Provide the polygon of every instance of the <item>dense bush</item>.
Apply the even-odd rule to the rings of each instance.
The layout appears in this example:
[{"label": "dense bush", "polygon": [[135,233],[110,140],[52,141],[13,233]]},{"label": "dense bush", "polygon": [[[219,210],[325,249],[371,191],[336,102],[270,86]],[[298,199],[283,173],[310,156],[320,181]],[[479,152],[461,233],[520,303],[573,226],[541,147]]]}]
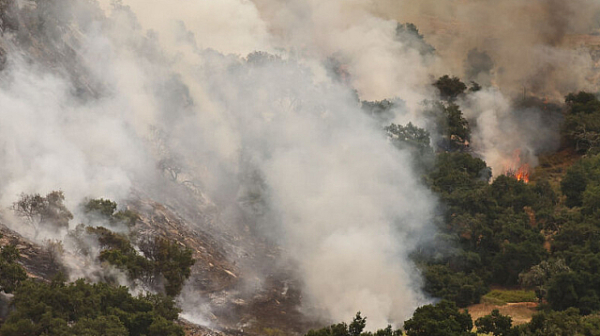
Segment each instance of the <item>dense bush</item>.
[{"label": "dense bush", "polygon": [[366,326],[366,317],[362,317],[360,312],[358,312],[352,322],[348,324],[344,323],[343,322],[316,330],[310,330],[305,336],[402,336],[402,332],[399,330],[393,330],[391,326],[386,327],[388,328],[378,330],[374,332],[367,332],[363,331]]},{"label": "dense bush", "polygon": [[61,336],[78,335],[109,336],[184,336],[183,329],[173,323],[179,312],[171,298],[150,294],[133,297],[126,287],[114,287],[104,283],[90,284],[82,280],[67,284],[58,278],[49,283],[28,279],[17,288],[12,304],[14,309],[0,328],[0,335],[7,336],[27,335]]},{"label": "dense bush", "polygon": [[139,215],[133,211],[129,210],[123,210],[117,211],[117,204],[109,199],[93,199],[86,202],[83,206],[84,213],[93,220],[94,219],[106,220],[109,224],[114,225],[122,223],[133,227],[139,219]]},{"label": "dense bush", "polygon": [[[11,293],[19,286],[19,284],[27,278],[26,272],[24,270],[18,263],[20,256],[18,249],[13,245],[8,245],[0,247],[0,292]],[[0,233],[0,239],[3,237]]]},{"label": "dense bush", "polygon": [[408,320],[404,323],[404,330],[407,336],[429,336],[433,335],[442,336],[470,336],[475,334],[471,332],[473,327],[473,323],[470,315],[466,311],[462,312],[450,301],[442,301],[435,305],[427,305],[417,308],[412,318]]},{"label": "dense bush", "polygon": [[568,108],[568,112],[565,117],[562,132],[564,137],[568,144],[572,145],[578,152],[585,153],[589,151],[597,152],[600,141],[600,101],[597,96],[591,93],[583,92],[568,94],[565,100]]},{"label": "dense bush", "polygon": [[185,281],[191,274],[191,268],[195,262],[192,256],[192,250],[175,242],[159,237],[139,245],[144,255],[140,255],[131,243],[126,235],[114,232],[102,227],[86,227],[86,233],[96,236],[102,249],[99,256],[100,260],[111,264],[127,272],[131,278],[142,280],[151,285],[162,284],[167,295],[172,296],[178,295],[182,288]]}]

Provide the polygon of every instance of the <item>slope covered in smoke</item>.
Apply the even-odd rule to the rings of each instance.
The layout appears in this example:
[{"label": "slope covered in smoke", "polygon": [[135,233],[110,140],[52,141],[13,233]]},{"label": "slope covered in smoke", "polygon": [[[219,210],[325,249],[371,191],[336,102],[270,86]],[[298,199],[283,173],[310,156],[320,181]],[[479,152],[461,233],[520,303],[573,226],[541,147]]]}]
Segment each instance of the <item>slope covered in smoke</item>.
[{"label": "slope covered in smoke", "polygon": [[589,53],[589,46],[578,41],[579,36],[597,35],[600,31],[600,4],[592,0],[563,1],[551,0],[527,1],[520,0],[500,1],[426,1],[405,0],[401,1],[382,1],[374,6],[373,11],[386,18],[412,22],[418,25],[440,54],[446,70],[458,75],[468,75],[467,79],[477,81],[481,84],[495,83],[510,97],[525,92],[552,99],[560,99],[569,92],[577,90],[594,90],[597,86],[597,80],[593,74],[597,72],[595,61]]},{"label": "slope covered in smoke", "polygon": [[[7,58],[2,75],[2,140],[4,158],[1,170],[2,206],[9,207],[19,193],[45,193],[59,188],[65,192],[68,207],[74,210],[85,197],[107,197],[121,201],[129,199],[132,190],[173,207],[198,225],[198,229],[224,233],[248,228],[258,238],[284,247],[283,259],[297,264],[306,314],[340,319],[361,308],[379,325],[402,322],[417,306],[427,301],[418,289],[418,276],[407,256],[421,236],[428,231],[434,200],[412,171],[408,155],[390,146],[379,126],[362,113],[351,89],[326,77],[318,55],[301,56],[305,51],[275,55],[258,52],[244,57],[224,53],[276,48],[262,45],[261,30],[250,35],[259,39],[244,48],[218,50],[220,45],[208,37],[214,30],[231,36],[249,27],[260,27],[262,22],[249,3],[232,1],[221,8],[192,7],[195,14],[207,16],[236,7],[247,20],[222,23],[224,28],[196,26],[175,9],[163,27],[145,27],[145,11],[117,3],[105,11],[91,1],[41,2],[15,3],[7,10],[13,26],[4,28],[3,43]],[[265,260],[265,264],[253,268],[258,282],[250,288],[260,286],[273,261]],[[197,218],[212,211],[221,227],[210,227]],[[35,239],[63,239],[65,231],[32,234]],[[391,40],[392,49],[382,49],[391,60],[401,43],[384,34],[384,41]],[[388,80],[406,91],[415,85],[395,77]],[[394,24],[373,18],[374,27],[383,26],[392,35]],[[367,57],[356,64],[369,80],[377,77],[365,69]],[[186,202],[205,204],[198,215]],[[169,7],[168,3],[154,2],[148,8],[160,9]],[[233,252],[227,256],[244,267],[242,259]],[[12,226],[27,234],[28,229],[16,220]],[[76,212],[71,227],[84,217]],[[393,63],[377,72],[386,74]],[[192,295],[201,295],[197,288],[191,288]]]},{"label": "slope covered in smoke", "polygon": [[[229,0],[214,2],[152,0],[94,1],[41,1],[2,2],[2,46],[4,61],[0,77],[0,153],[0,205],[10,207],[20,193],[44,193],[61,189],[74,216],[70,229],[85,219],[78,206],[87,198],[108,198],[143,209],[168,209],[167,222],[183,219],[169,237],[210,237],[212,251],[219,251],[223,280],[238,299],[252,297],[274,282],[283,287],[286,279],[294,282],[302,294],[300,311],[309,317],[342,320],[360,310],[368,316],[373,327],[403,323],[418,306],[430,301],[421,290],[421,278],[409,256],[424,241],[435,235],[432,223],[438,207],[435,197],[422,183],[410,152],[392,146],[379,121],[362,112],[360,100],[394,99],[390,121],[431,126],[423,100],[439,98],[432,79],[446,72],[458,71],[466,54],[452,54],[478,47],[481,52],[471,54],[472,76],[485,87],[457,101],[474,126],[472,147],[498,173],[518,148],[529,155],[525,160],[534,165],[538,152],[556,145],[556,124],[540,107],[513,104],[512,93],[521,91],[521,81],[539,96],[562,94],[574,87],[585,88],[591,58],[583,52],[562,49],[562,31],[550,32],[537,44],[538,33],[530,30],[516,44],[500,35],[491,38],[493,48],[467,44],[468,35],[453,38],[435,33],[424,37],[380,13],[381,9],[369,1],[289,2]],[[219,278],[203,283],[192,277],[181,296],[184,315],[211,314],[212,307],[203,297],[218,291]],[[65,239],[67,229],[33,232],[15,217],[9,226],[32,239]],[[521,45],[533,48],[523,64],[512,48]],[[572,11],[564,20],[569,24],[595,9],[591,3],[588,11]],[[555,64],[573,59],[569,77]],[[216,272],[206,262],[196,274]],[[426,7],[406,2],[401,6],[425,11]],[[280,279],[268,276],[284,271],[290,273]],[[548,123],[535,133],[541,119]],[[590,27],[575,27],[588,33]],[[73,272],[72,278],[87,275]],[[539,59],[548,60],[535,68]]]}]

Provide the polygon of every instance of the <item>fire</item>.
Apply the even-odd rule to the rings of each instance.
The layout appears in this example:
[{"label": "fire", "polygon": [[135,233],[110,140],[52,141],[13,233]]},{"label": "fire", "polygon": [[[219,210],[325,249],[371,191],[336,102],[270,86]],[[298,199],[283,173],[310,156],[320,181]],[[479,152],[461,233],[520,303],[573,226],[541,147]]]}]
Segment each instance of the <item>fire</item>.
[{"label": "fire", "polygon": [[520,166],[512,176],[514,176],[516,179],[524,182],[527,183],[529,182],[529,165],[527,164],[523,164],[525,165]]},{"label": "fire", "polygon": [[521,153],[519,149],[518,149],[513,153],[513,157],[510,164],[507,165],[505,169],[505,175],[513,177],[520,181],[527,183],[529,182],[530,172],[530,165],[527,163],[522,163],[521,157]]}]

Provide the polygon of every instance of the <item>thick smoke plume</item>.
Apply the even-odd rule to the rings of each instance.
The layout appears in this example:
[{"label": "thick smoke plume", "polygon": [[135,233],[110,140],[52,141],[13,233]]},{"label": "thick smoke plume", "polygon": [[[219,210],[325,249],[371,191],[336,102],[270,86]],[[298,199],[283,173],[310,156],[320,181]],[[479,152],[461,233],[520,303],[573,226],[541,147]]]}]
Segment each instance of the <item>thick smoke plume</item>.
[{"label": "thick smoke plume", "polygon": [[[375,5],[373,10],[383,17],[405,22],[414,22],[436,48],[444,64],[443,69],[459,76],[472,74],[485,69],[473,69],[473,66],[489,67],[489,62],[473,62],[468,59],[469,52],[485,53],[494,64],[488,80],[501,89],[503,93],[511,97],[525,93],[557,100],[573,90],[593,90],[597,88],[596,63],[585,44],[600,46],[600,38],[587,35],[594,32],[598,34],[600,27],[600,3],[593,0],[562,1],[556,0],[460,1],[403,0],[399,1],[382,1]],[[486,80],[473,75],[470,80]]]},{"label": "thick smoke plume", "polygon": [[[159,200],[165,193],[157,179],[192,185],[224,212],[240,207],[250,212],[256,231],[283,247],[285,256],[297,265],[303,290],[303,309],[308,314],[342,321],[361,309],[376,328],[387,323],[401,324],[426,298],[419,292],[420,277],[407,257],[426,231],[436,203],[411,169],[410,156],[391,146],[379,126],[363,113],[352,88],[329,78],[323,63],[334,52],[346,64],[361,97],[403,96],[408,103],[416,104],[431,91],[423,57],[418,52],[406,49],[395,36],[396,23],[370,15],[365,3],[330,2],[328,6],[306,2],[306,17],[294,17],[283,36],[277,32],[276,16],[298,14],[290,8],[280,9],[274,5],[232,0],[211,3],[181,0],[176,7],[169,1],[128,1],[98,4],[86,1],[75,0],[13,7],[15,30],[6,29],[2,43],[8,57],[1,75],[2,128],[1,203],[8,208],[19,193],[42,193],[61,188],[73,210],[86,196],[126,200],[132,188]],[[307,32],[285,37],[303,26]],[[266,13],[264,6],[274,6],[275,13]]]}]

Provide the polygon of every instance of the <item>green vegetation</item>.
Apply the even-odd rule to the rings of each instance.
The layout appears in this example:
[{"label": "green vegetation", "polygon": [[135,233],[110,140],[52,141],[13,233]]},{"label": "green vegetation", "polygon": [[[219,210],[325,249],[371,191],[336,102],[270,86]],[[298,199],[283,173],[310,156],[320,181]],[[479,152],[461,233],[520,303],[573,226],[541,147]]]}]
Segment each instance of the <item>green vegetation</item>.
[{"label": "green vegetation", "polygon": [[41,225],[47,225],[54,229],[68,228],[69,221],[74,217],[64,204],[64,195],[62,191],[52,191],[44,197],[38,194],[22,194],[17,202],[13,203],[13,209],[16,214],[21,217],[38,232]]},{"label": "green vegetation", "polygon": [[84,213],[93,219],[102,219],[108,221],[109,224],[114,225],[122,223],[130,226],[134,226],[139,218],[138,214],[130,210],[123,210],[117,211],[117,205],[115,202],[105,199],[94,199],[90,200],[83,205]]},{"label": "green vegetation", "polygon": [[519,335],[528,336],[544,336],[548,335],[567,336],[577,336],[600,335],[600,317],[596,316],[581,316],[576,308],[571,308],[561,312],[549,311],[551,312],[541,312],[533,316],[532,321],[529,323],[518,327]]},{"label": "green vegetation", "polygon": [[472,303],[479,302],[480,298],[487,290],[485,283],[480,277],[473,273],[466,274],[463,272],[456,272],[446,265],[437,265],[433,264],[426,268],[424,276],[427,281],[423,289],[432,296],[445,299],[454,302],[459,306],[464,307]]},{"label": "green vegetation", "polygon": [[[431,133],[410,123],[405,125],[389,124],[384,131],[392,145],[412,155],[422,179],[439,200],[441,206],[434,220],[437,230],[434,243],[411,254],[423,277],[423,290],[432,297],[443,301],[418,308],[402,327],[407,336],[436,335],[459,336],[474,335],[473,326],[480,332],[498,336],[535,335],[600,335],[600,185],[600,100],[593,94],[582,92],[566,96],[567,109],[562,132],[564,149],[579,154],[573,164],[558,171],[550,179],[541,172],[528,183],[510,176],[498,175],[492,180],[492,172],[485,162],[469,151],[470,127],[459,106],[460,98],[478,89],[474,83],[472,91],[456,77],[443,76],[434,83],[442,100],[426,103],[426,114],[436,131]],[[87,239],[92,238],[100,248],[98,260],[124,271],[133,279],[138,279],[167,295],[133,297],[122,287],[114,287],[105,283],[89,284],[82,280],[70,284],[58,279],[49,284],[26,279],[26,274],[18,262],[18,250],[12,246],[0,247],[0,290],[15,294],[14,309],[0,328],[1,335],[181,335],[181,329],[172,323],[178,314],[171,298],[179,294],[194,265],[193,251],[181,244],[158,237],[139,243],[128,233],[118,233],[104,227],[86,226],[82,224],[68,234],[79,244],[82,254],[92,255]],[[62,192],[54,191],[44,196],[23,194],[13,206],[14,211],[38,231],[42,225],[65,230],[73,216],[65,206]],[[482,301],[496,304],[538,302],[540,310],[529,323],[515,327],[511,318],[496,311],[473,322],[468,312],[460,309]],[[99,221],[111,227],[123,224],[131,230],[140,217],[130,210],[117,211],[117,203],[104,199],[92,199],[81,206],[90,224]],[[372,332],[365,331],[366,319],[359,312],[350,323],[340,323],[307,332],[308,336],[399,336],[403,333],[390,327]],[[379,121],[386,120],[386,116],[399,101],[362,102],[363,109]],[[411,34],[422,40],[415,26],[405,25],[398,28],[398,35]],[[258,54],[251,57],[257,63],[264,57]],[[265,330],[267,334],[279,334],[278,330]]]},{"label": "green vegetation", "polygon": [[361,101],[361,107],[364,112],[370,116],[384,123],[388,122],[394,118],[393,108],[397,107],[401,102],[397,100],[395,101],[391,101],[386,99],[379,101]]},{"label": "green vegetation", "polygon": [[160,274],[165,282],[164,286],[166,294],[172,296],[178,295],[182,288],[185,281],[191,274],[191,267],[196,263],[192,256],[193,251],[186,247],[182,246],[177,243],[158,237],[153,241],[140,247],[145,255],[151,263],[156,274]]},{"label": "green vegetation", "polygon": [[[444,209],[437,218],[438,232],[435,245],[420,250],[412,256],[422,272],[424,279],[423,289],[433,297],[444,299],[438,306],[423,306],[405,325],[406,335],[460,335],[471,332],[467,327],[470,319],[455,317],[451,323],[436,313],[437,309],[453,310],[483,301],[488,303],[539,302],[542,310],[529,324],[513,327],[510,317],[500,315],[497,311],[476,321],[479,331],[496,335],[599,335],[600,289],[600,155],[600,100],[593,94],[582,92],[566,96],[567,110],[563,127],[563,148],[571,148],[586,155],[547,179],[543,174],[534,177],[530,184],[509,176],[498,175],[490,184],[491,172],[485,162],[468,152],[469,126],[455,102],[461,96],[473,93],[456,77],[443,76],[434,83],[443,101],[427,103],[430,118],[440,138],[435,145],[437,151],[429,161],[431,165],[422,164],[423,179],[439,197]],[[384,129],[396,147],[410,151],[417,160],[431,153],[429,133],[409,123],[405,126],[392,124]],[[488,293],[489,288],[508,286],[513,290],[495,289]]]},{"label": "green vegetation", "polygon": [[405,126],[393,124],[385,127],[388,137],[396,147],[407,150],[411,153],[416,163],[417,168],[426,169],[430,166],[434,159],[434,152],[430,145],[430,136],[428,132],[409,123]]},{"label": "green vegetation", "polygon": [[14,308],[0,328],[0,335],[7,336],[27,335],[61,336],[78,335],[101,336],[143,336],[184,336],[183,329],[173,323],[179,312],[171,298],[150,294],[133,298],[126,287],[114,287],[104,283],[90,284],[82,280],[67,284],[59,277],[48,283],[32,280],[25,280],[16,290],[12,304]]},{"label": "green vegetation", "polygon": [[[26,272],[24,270],[18,263],[20,256],[18,249],[12,245],[8,245],[0,247],[0,292],[11,293],[27,278]],[[0,233],[0,239],[3,237]]]},{"label": "green vegetation", "polygon": [[[548,258],[549,252],[543,247],[546,241],[542,231],[547,226],[555,222],[554,212],[559,199],[550,184],[543,179],[529,185],[512,177],[500,175],[490,184],[491,170],[485,162],[468,152],[468,142],[470,138],[470,128],[459,107],[453,101],[466,93],[466,86],[457,78],[443,76],[435,84],[445,102],[427,102],[428,114],[442,138],[437,140],[437,153],[432,155],[429,133],[409,123],[405,126],[393,124],[385,128],[388,136],[396,147],[407,150],[416,158],[424,180],[439,197],[444,207],[436,221],[438,225],[438,245],[419,250],[413,257],[421,269],[425,279],[424,290],[434,297],[450,300],[460,307],[479,302],[490,286],[515,286],[519,284],[519,275]],[[589,212],[595,211],[595,198],[588,196]],[[530,300],[536,301],[535,292],[531,291]]]},{"label": "green vegetation", "polygon": [[192,250],[163,238],[159,237],[144,243],[139,247],[145,255],[141,256],[131,243],[128,237],[124,234],[113,232],[103,227],[87,227],[79,226],[74,233],[74,237],[81,241],[84,233],[96,237],[101,248],[99,259],[127,272],[130,278],[141,280],[158,289],[162,286],[166,294],[170,296],[177,296],[181,290],[185,281],[191,275],[191,268],[195,262],[192,256]]},{"label": "green vegetation", "polygon": [[[85,249],[84,235],[93,236],[97,239],[101,249],[99,260],[110,264],[122,270],[126,271],[131,278],[141,280],[155,288],[163,290],[169,296],[177,296],[183,287],[184,282],[191,275],[191,268],[195,262],[192,256],[192,250],[175,242],[159,237],[141,243],[139,249],[143,252],[143,256],[136,250],[127,235],[122,233],[116,233],[104,227],[85,227],[80,225],[72,233],[72,237]],[[131,227],[140,218],[138,214],[130,210],[116,211],[118,205],[113,201],[102,199],[93,199],[86,202],[83,206],[84,212],[93,220],[102,219],[111,224],[124,223]]]},{"label": "green vegetation", "polygon": [[310,330],[305,336],[402,336],[402,331],[398,330],[393,330],[391,325],[384,329],[377,330],[376,332],[364,332],[366,325],[366,317],[362,317],[360,312],[358,312],[351,323],[347,324],[343,322],[316,330]]},{"label": "green vegetation", "polygon": [[515,336],[519,335],[518,330],[512,327],[512,318],[508,316],[501,315],[497,309],[496,309],[491,312],[490,316],[489,314],[476,320],[475,323],[478,332],[483,333],[489,333],[495,336]]},{"label": "green vegetation", "polygon": [[409,49],[418,51],[421,55],[425,56],[434,54],[435,48],[431,45],[426,42],[423,35],[419,33],[418,29],[415,24],[409,23],[403,23],[405,24],[398,23],[396,27],[396,39],[402,41],[404,49]]},{"label": "green vegetation", "polygon": [[[598,319],[594,313],[600,311],[600,229],[597,223],[600,218],[600,155],[596,154],[595,132],[600,132],[596,125],[600,119],[600,103],[595,95],[581,92],[566,97],[568,109],[563,129],[564,145],[587,154],[558,176],[558,182],[553,185],[541,175],[528,184],[508,176],[499,176],[489,185],[490,173],[484,162],[450,146],[441,148],[446,150],[437,153],[433,168],[425,173],[425,179],[440,198],[446,209],[439,220],[440,240],[453,248],[437,247],[413,256],[423,271],[425,282],[424,289],[433,296],[449,300],[461,307],[478,302],[482,296],[484,301],[499,304],[514,302],[542,302],[544,311],[535,316],[532,322],[523,326],[511,327],[509,319],[496,312],[475,322],[480,331],[500,335],[598,335]],[[464,94],[464,87],[450,77],[441,79],[436,83],[442,97],[451,102],[444,105],[447,110],[459,95]],[[448,123],[456,126],[444,128],[451,139],[469,126],[448,113]],[[485,295],[489,286],[514,286],[521,285],[523,290],[494,290]]]},{"label": "green vegetation", "polygon": [[[138,279],[158,290],[163,290],[169,296],[177,296],[183,287],[184,282],[191,274],[191,268],[195,263],[191,250],[177,243],[158,237],[144,243],[139,247],[145,254],[141,255],[131,242],[127,234],[114,232],[104,227],[94,227],[81,224],[68,233],[68,237],[73,240],[80,253],[87,255],[91,254],[89,237],[96,240],[101,249],[98,259],[124,271],[133,279]],[[69,220],[74,217],[64,205],[64,194],[59,191],[53,191],[45,197],[38,195],[27,195],[23,194],[13,207],[14,211],[28,222],[35,225],[36,231],[40,229],[40,225],[47,225],[68,228]],[[125,224],[130,228],[139,220],[139,214],[129,210],[117,211],[117,204],[111,200],[103,199],[94,199],[86,201],[82,206],[83,211],[89,222],[101,221],[110,225]],[[16,260],[18,255],[13,247],[4,247],[2,251],[4,256],[2,260],[9,260],[0,264],[0,270],[6,269],[6,274],[12,274],[15,278],[11,280],[6,276],[4,281],[15,281],[19,280],[15,264],[10,260]],[[7,291],[15,287],[6,285]]]},{"label": "green vegetation", "polygon": [[154,268],[151,262],[139,254],[132,245],[127,237],[123,234],[115,233],[103,227],[87,227],[86,232],[97,237],[99,243],[102,249],[99,256],[100,261],[107,262],[123,270],[127,271],[132,279],[148,279],[154,274]]},{"label": "green vegetation", "polygon": [[504,304],[508,303],[529,302],[536,302],[538,299],[535,291],[531,290],[507,290],[493,289],[483,297],[485,300],[489,300],[497,303]]},{"label": "green vegetation", "polygon": [[[78,244],[82,253],[90,255],[90,245],[85,239],[93,236],[102,250],[97,258],[127,272],[131,277],[163,285],[165,294],[146,294],[135,297],[130,294],[128,288],[104,283],[91,284],[82,279],[69,283],[65,283],[65,277],[60,273],[49,283],[34,279],[28,279],[24,270],[18,263],[19,253],[16,247],[11,245],[0,247],[0,291],[14,294],[9,315],[0,324],[0,335],[5,336],[144,336],[184,336],[183,328],[174,323],[180,311],[175,305],[173,297],[179,294],[184,282],[191,273],[190,268],[194,263],[191,250],[174,243],[158,237],[143,246],[148,257],[141,256],[134,247],[126,234],[116,233],[104,227],[86,227],[82,223],[68,235]],[[27,220],[33,220],[39,223],[55,225],[57,221],[67,221],[72,217],[63,204],[64,196],[59,192],[54,192],[45,197],[37,195],[22,195],[14,209]],[[97,200],[86,203],[87,214],[102,216],[109,220],[117,215],[115,203],[107,200]],[[136,214],[125,218],[138,218]]]},{"label": "green vegetation", "polygon": [[563,135],[568,144],[574,146],[577,151],[581,153],[591,152],[597,154],[600,143],[600,101],[595,94],[584,92],[575,93],[569,94],[565,99],[568,109],[563,126]]},{"label": "green vegetation", "polygon": [[445,233],[439,237],[456,249],[452,251],[428,251],[414,257],[422,265],[426,282],[424,288],[434,296],[452,300],[461,307],[473,303],[477,303],[490,285],[518,285],[519,274],[539,263],[547,257],[548,253],[544,248],[544,238],[537,226],[531,222],[529,211],[543,210],[553,202],[544,195],[537,193],[536,187],[510,177],[500,176],[494,180],[492,184],[488,183],[489,171],[484,162],[466,153],[451,152],[438,154],[433,170],[427,177],[432,189],[436,191],[446,205],[445,215],[440,219],[439,231]]},{"label": "green vegetation", "polygon": [[470,315],[465,311],[463,312],[459,311],[455,304],[449,301],[442,301],[435,305],[427,305],[417,308],[412,318],[408,320],[404,323],[404,329],[407,336],[429,336],[433,335],[446,336],[466,336],[475,335],[471,331],[473,328],[473,323]]},{"label": "green vegetation", "polygon": [[468,122],[464,117],[458,105],[451,101],[445,102],[435,102],[427,101],[423,104],[425,109],[424,113],[434,126],[432,127],[440,137],[435,144],[441,152],[448,152],[463,151],[467,149],[471,134]]},{"label": "green vegetation", "polygon": [[538,298],[540,302],[547,298],[547,295],[549,280],[558,274],[567,272],[567,273],[571,271],[562,258],[554,260],[545,260],[533,267],[528,272],[520,273],[520,284],[528,288],[534,288],[536,297]]},{"label": "green vegetation", "polygon": [[443,100],[452,101],[456,100],[460,96],[467,90],[467,86],[457,77],[451,77],[447,75],[444,75],[437,80],[433,85],[438,89],[440,96]]}]

